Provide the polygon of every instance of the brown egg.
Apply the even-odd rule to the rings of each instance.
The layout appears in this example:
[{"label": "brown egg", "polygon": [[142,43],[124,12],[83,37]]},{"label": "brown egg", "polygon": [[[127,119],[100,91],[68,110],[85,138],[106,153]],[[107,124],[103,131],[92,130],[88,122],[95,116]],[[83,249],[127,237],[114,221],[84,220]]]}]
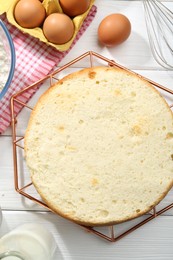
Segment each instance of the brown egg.
[{"label": "brown egg", "polygon": [[43,32],[48,41],[49,41],[56,44],[63,44],[69,41],[72,37],[74,33],[74,25],[71,19],[67,15],[60,13],[51,13],[45,20],[43,26]]},{"label": "brown egg", "polygon": [[98,38],[101,43],[106,46],[112,46],[120,44],[126,40],[129,36],[131,31],[131,24],[128,18],[125,16],[121,14],[111,14],[103,19],[100,24],[98,28]]},{"label": "brown egg", "polygon": [[88,9],[90,4],[90,0],[59,0],[59,2],[64,13],[72,17],[82,14]]},{"label": "brown egg", "polygon": [[16,5],[14,11],[14,17],[17,23],[21,26],[25,28],[34,28],[40,26],[43,22],[45,18],[46,14],[46,13],[45,9],[40,1],[36,0],[20,0]]}]

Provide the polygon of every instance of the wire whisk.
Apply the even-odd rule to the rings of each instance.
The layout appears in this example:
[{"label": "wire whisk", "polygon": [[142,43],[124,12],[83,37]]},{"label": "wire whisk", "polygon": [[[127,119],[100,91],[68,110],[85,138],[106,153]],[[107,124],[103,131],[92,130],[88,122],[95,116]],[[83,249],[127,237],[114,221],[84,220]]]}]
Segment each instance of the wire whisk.
[{"label": "wire whisk", "polygon": [[143,2],[145,13],[145,17],[147,30],[150,46],[153,56],[157,62],[159,64],[164,68],[173,70],[173,13],[171,10],[158,0],[143,0]]}]

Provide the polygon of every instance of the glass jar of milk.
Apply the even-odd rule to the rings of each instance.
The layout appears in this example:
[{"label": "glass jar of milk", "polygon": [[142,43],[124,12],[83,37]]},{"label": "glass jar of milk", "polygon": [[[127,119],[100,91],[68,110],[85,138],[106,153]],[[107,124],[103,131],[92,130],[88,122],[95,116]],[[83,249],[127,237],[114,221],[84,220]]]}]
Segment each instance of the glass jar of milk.
[{"label": "glass jar of milk", "polygon": [[0,259],[7,260],[54,260],[54,255],[56,248],[57,247],[54,239],[52,235],[44,226],[37,224],[25,224],[18,227],[7,234],[0,239]]},{"label": "glass jar of milk", "polygon": [[5,252],[1,254],[0,255],[0,259],[7,260],[24,260],[28,259],[28,258],[19,252],[15,251],[8,251],[6,252]]},{"label": "glass jar of milk", "polygon": [[2,219],[2,211],[0,207],[0,225],[1,227]]}]

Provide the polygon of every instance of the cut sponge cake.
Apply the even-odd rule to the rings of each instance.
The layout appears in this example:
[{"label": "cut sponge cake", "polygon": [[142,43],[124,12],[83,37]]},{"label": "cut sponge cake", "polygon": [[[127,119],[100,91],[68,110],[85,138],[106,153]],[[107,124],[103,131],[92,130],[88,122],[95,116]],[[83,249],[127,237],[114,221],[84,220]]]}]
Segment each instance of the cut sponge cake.
[{"label": "cut sponge cake", "polygon": [[77,223],[92,226],[116,224],[139,216],[149,211],[162,200],[173,185],[173,117],[172,112],[165,101],[154,87],[134,74],[118,69],[110,67],[93,67],[70,74],[54,85],[43,94],[36,105],[31,115],[25,137],[25,152],[27,164],[30,170],[32,181],[38,192],[50,208],[60,215]]}]

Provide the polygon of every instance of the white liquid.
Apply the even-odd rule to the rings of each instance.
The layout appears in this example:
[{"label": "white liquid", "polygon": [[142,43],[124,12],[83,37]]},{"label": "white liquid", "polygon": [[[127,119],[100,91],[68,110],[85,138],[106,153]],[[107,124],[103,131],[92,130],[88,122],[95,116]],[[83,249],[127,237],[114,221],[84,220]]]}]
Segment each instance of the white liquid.
[{"label": "white liquid", "polygon": [[[25,224],[10,232],[0,239],[0,253],[6,252],[9,251],[17,251],[19,252],[26,257],[26,260],[54,260],[53,257],[56,248],[56,244],[53,237],[51,233],[42,226],[37,224]],[[18,258],[13,258],[11,259],[17,260],[21,258],[16,257]],[[4,260],[8,260],[11,258],[4,258]]]},{"label": "white liquid", "polygon": [[2,211],[0,206],[0,225],[1,227],[2,219]]},{"label": "white liquid", "polygon": [[8,256],[1,259],[5,260],[21,260],[21,259],[15,256]]}]

